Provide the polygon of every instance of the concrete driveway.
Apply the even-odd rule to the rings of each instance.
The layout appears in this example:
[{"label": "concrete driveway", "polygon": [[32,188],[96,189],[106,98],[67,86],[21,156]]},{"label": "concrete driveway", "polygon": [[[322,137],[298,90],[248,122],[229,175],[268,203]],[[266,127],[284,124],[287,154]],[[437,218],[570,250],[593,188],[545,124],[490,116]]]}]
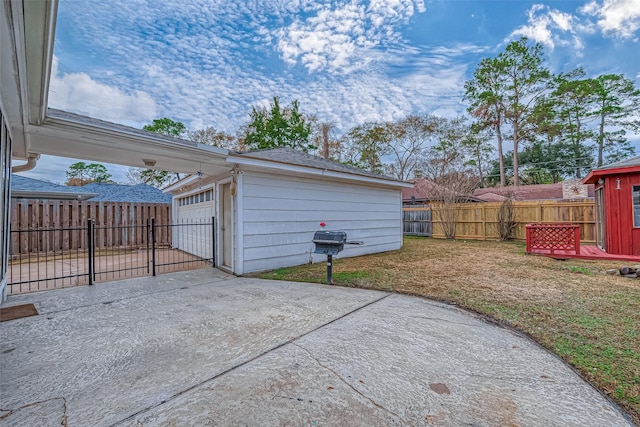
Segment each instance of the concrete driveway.
[{"label": "concrete driveway", "polygon": [[348,425],[541,426],[632,425],[624,415],[562,362],[527,339],[454,308],[413,297],[373,291],[308,284],[237,278],[212,269],[202,270],[10,297],[8,305],[34,302],[41,315],[0,323],[0,423],[6,425],[47,426],[171,425],[291,425],[295,426]]}]

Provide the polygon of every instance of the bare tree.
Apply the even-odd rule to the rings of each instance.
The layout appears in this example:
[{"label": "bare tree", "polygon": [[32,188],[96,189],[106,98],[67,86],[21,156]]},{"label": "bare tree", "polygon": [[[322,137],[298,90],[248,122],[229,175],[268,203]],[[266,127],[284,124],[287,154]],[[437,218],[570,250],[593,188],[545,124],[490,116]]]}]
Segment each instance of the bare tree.
[{"label": "bare tree", "polygon": [[384,124],[384,130],[387,136],[388,146],[388,153],[394,157],[393,163],[389,169],[398,179],[403,180],[409,179],[419,167],[423,160],[427,145],[436,135],[437,130],[441,125],[443,119],[429,115],[425,116],[411,115],[402,120],[395,122],[389,122]]},{"label": "bare tree", "polygon": [[341,142],[346,149],[344,153],[344,162],[351,165],[376,173],[382,173],[384,169],[382,162],[382,157],[388,154],[389,146],[388,133],[386,130],[384,123],[368,122],[361,125],[354,127],[341,138]]},{"label": "bare tree", "polygon": [[[454,239],[456,235],[456,230],[460,209],[459,204],[468,201],[473,191],[480,183],[479,179],[466,164],[464,155],[455,147],[460,143],[453,138],[442,138],[439,144],[429,149],[429,160],[424,163],[424,174],[433,182],[431,194],[432,199],[430,203],[435,218],[442,228],[443,233],[447,239]],[[450,129],[447,133],[451,137]]]},{"label": "bare tree", "polygon": [[501,241],[513,239],[513,234],[517,225],[513,203],[513,194],[508,193],[505,200],[503,200],[498,210],[497,217],[497,224],[499,237]]},{"label": "bare tree", "polygon": [[327,159],[338,161],[342,160],[343,154],[343,139],[335,137],[334,132],[336,127],[335,123],[319,121],[315,115],[309,115],[308,118],[312,127],[312,131],[310,139],[317,148],[317,155]]},{"label": "bare tree", "polygon": [[452,172],[434,179],[432,195],[433,200],[430,203],[435,218],[442,228],[443,233],[447,239],[454,239],[456,235],[456,231],[460,209],[460,204],[468,201],[474,189],[477,188],[479,181],[477,177],[469,171],[462,171],[460,172]]},{"label": "bare tree", "polygon": [[239,147],[239,143],[234,136],[218,130],[212,126],[208,126],[204,128],[192,131],[188,131],[188,138],[192,141],[199,143],[218,147],[230,150],[237,150]]},{"label": "bare tree", "polygon": [[134,185],[144,183],[144,181],[142,178],[141,174],[144,170],[144,168],[140,168],[130,167],[125,173],[125,177],[127,178],[127,182],[132,185]]}]

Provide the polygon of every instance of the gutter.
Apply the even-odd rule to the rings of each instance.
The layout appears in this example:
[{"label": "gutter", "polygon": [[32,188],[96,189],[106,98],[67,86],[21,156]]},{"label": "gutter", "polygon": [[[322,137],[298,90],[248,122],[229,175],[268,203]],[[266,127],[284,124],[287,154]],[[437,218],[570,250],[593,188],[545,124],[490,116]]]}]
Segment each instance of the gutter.
[{"label": "gutter", "polygon": [[13,190],[11,193],[11,197],[15,199],[50,199],[77,200],[88,200],[99,195],[96,193],[72,193],[62,192],[58,193],[54,192],[46,192],[22,190]]},{"label": "gutter", "polygon": [[28,156],[27,161],[25,164],[13,166],[11,169],[11,173],[15,173],[29,171],[35,168],[36,164],[40,157],[40,154],[32,153],[28,153]]}]

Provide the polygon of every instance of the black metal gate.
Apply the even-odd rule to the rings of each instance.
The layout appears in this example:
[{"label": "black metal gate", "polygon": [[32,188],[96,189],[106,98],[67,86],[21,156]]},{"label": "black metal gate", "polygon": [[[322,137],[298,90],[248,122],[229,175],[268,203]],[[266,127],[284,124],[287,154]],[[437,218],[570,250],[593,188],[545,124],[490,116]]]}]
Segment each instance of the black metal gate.
[{"label": "black metal gate", "polygon": [[8,293],[12,294],[80,285],[91,285],[95,283],[135,277],[146,276],[205,267],[215,267],[215,219],[185,221],[177,224],[157,224],[153,218],[143,225],[100,226],[92,219],[88,220],[86,226],[50,229],[38,228],[11,230],[8,272]]}]

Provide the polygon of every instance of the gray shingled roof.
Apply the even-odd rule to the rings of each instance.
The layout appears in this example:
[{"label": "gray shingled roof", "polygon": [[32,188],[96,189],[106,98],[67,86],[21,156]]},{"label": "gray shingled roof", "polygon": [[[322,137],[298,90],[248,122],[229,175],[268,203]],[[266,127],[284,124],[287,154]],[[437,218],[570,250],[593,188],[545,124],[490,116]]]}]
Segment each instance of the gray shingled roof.
[{"label": "gray shingled roof", "polygon": [[92,183],[81,187],[88,191],[99,194],[90,201],[119,202],[148,203],[171,203],[172,198],[171,194],[165,194],[162,191],[147,184],[127,185],[103,183]]},{"label": "gray shingled roof", "polygon": [[80,123],[90,126],[112,130],[124,133],[135,134],[147,138],[152,137],[153,139],[160,140],[174,144],[179,144],[192,147],[196,147],[198,143],[191,141],[173,137],[127,126],[106,121],[57,109],[48,108],[47,117],[52,119],[56,119]]},{"label": "gray shingled roof", "polygon": [[636,166],[640,166],[640,156],[624,159],[622,161],[603,166],[593,169],[595,171],[605,170],[612,169],[630,167]]},{"label": "gray shingled roof", "polygon": [[19,175],[12,174],[11,179],[11,191],[13,195],[20,197],[32,197],[31,194],[39,198],[46,197],[76,199],[78,195],[84,195],[86,199],[95,194],[88,189],[81,187],[69,187]]},{"label": "gray shingled roof", "polygon": [[345,173],[395,181],[399,181],[394,178],[387,176],[374,173],[351,166],[325,159],[321,157],[312,155],[286,147],[282,147],[241,153],[236,154],[245,157],[253,158],[287,164],[294,165]]}]

